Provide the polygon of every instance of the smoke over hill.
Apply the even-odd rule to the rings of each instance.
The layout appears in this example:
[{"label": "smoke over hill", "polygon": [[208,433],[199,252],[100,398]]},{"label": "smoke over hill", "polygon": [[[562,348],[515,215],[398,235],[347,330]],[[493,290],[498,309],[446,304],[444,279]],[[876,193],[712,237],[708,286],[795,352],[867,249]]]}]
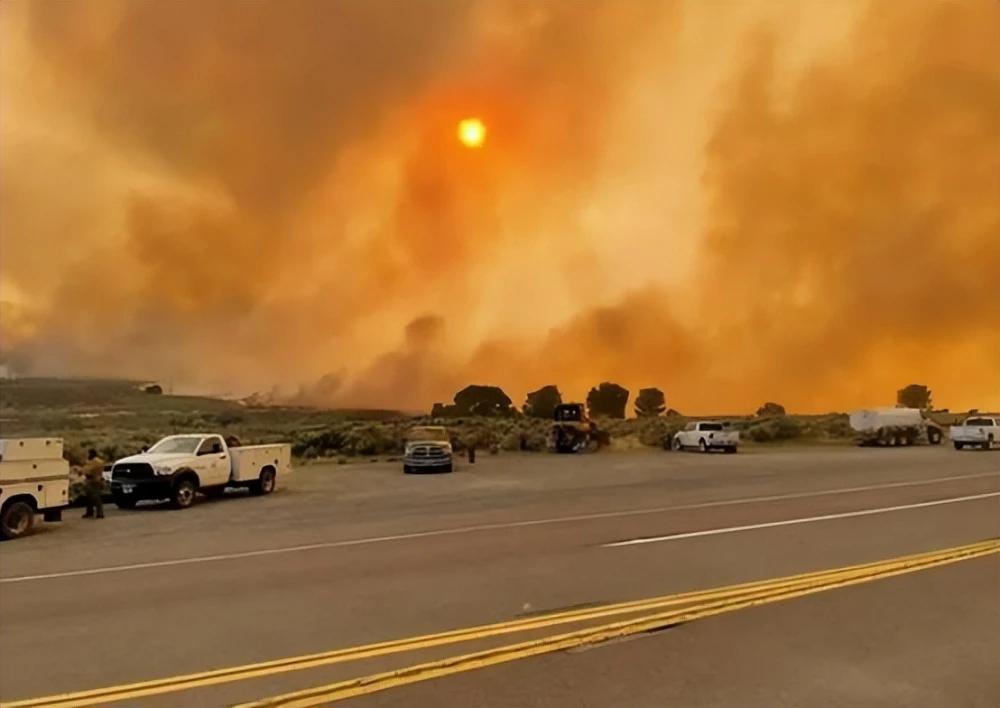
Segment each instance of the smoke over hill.
[{"label": "smoke over hill", "polygon": [[[0,291],[3,357],[19,371],[164,378],[207,391],[248,391],[279,385],[316,403],[423,408],[469,382],[499,383],[514,397],[552,381],[575,397],[600,380],[662,387],[672,407],[718,411],[751,409],[768,398],[805,412],[886,401],[911,379],[931,383],[939,405],[1000,407],[1000,4],[987,0],[951,3],[739,3],[725,16],[701,3],[545,2],[160,2],[4,3],[0,122]],[[454,139],[455,123],[472,114],[490,131],[481,150],[467,150]]]}]

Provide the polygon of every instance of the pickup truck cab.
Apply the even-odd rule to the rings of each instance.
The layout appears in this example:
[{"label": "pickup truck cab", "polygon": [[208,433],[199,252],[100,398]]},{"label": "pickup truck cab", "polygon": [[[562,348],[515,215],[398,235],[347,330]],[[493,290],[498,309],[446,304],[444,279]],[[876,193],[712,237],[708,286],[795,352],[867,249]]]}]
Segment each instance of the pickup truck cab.
[{"label": "pickup truck cab", "polygon": [[951,426],[949,433],[954,445],[955,449],[960,450],[966,447],[978,447],[986,451],[993,448],[995,444],[1000,443],[1000,418],[991,417],[975,416],[966,419],[961,425]]},{"label": "pickup truck cab", "polygon": [[14,539],[25,535],[31,531],[37,515],[42,514],[44,521],[60,521],[62,509],[68,505],[69,475],[69,464],[63,457],[63,440],[56,438],[16,438],[0,440],[0,536],[4,539]]},{"label": "pickup truck cab", "polygon": [[111,487],[113,499],[118,507],[126,509],[133,508],[139,500],[169,499],[176,508],[190,507],[198,492],[211,496],[220,496],[229,488],[247,488],[255,495],[269,494],[275,489],[279,481],[291,472],[290,445],[286,444],[229,447],[223,437],[217,434],[186,434],[165,437],[143,453],[116,460],[111,469]]},{"label": "pickup truck cab", "polygon": [[675,434],[672,441],[672,449],[678,451],[686,449],[697,449],[706,453],[712,450],[718,449],[728,453],[736,453],[739,445],[739,432],[732,430],[727,430],[722,422],[700,421],[687,424],[684,429]]}]

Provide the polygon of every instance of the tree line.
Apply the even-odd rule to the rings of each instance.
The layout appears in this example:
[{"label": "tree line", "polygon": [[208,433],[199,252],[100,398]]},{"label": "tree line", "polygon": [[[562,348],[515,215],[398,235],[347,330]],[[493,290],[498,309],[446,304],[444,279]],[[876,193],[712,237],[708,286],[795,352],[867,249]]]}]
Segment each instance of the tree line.
[{"label": "tree line", "polygon": [[[528,393],[520,411],[514,406],[511,398],[498,386],[470,385],[456,393],[451,404],[435,403],[431,412],[432,417],[440,418],[476,416],[497,417],[507,417],[521,414],[534,418],[551,419],[557,406],[564,404],[562,394],[556,385],[547,385]],[[613,382],[602,382],[590,390],[586,398],[586,406],[590,416],[624,419],[631,394],[625,387]],[[655,417],[665,413],[677,415],[677,411],[667,410],[665,393],[657,388],[651,387],[640,389],[634,403],[634,412],[639,417]]]}]

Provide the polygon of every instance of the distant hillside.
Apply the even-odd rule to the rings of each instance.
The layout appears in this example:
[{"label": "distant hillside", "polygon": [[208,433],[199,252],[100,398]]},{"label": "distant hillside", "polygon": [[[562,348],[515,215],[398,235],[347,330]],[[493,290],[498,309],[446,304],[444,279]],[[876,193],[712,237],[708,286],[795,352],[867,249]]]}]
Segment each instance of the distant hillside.
[{"label": "distant hillside", "polygon": [[0,408],[21,411],[40,408],[65,409],[79,411],[96,409],[121,408],[135,412],[161,410],[184,411],[196,410],[215,411],[241,408],[240,403],[207,397],[157,395],[144,392],[142,388],[147,382],[120,380],[33,378],[0,380]]}]

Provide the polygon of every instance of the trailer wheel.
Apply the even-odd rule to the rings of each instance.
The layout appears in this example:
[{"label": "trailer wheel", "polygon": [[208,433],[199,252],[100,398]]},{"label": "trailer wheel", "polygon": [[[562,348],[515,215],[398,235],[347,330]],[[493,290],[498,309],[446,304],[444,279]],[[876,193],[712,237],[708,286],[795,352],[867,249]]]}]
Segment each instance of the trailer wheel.
[{"label": "trailer wheel", "polygon": [[6,503],[0,513],[0,535],[4,539],[15,539],[28,533],[33,527],[35,511],[30,504],[23,500],[15,499]]},{"label": "trailer wheel", "polygon": [[274,491],[276,484],[276,473],[273,467],[268,466],[262,469],[258,480],[253,483],[250,488],[251,494],[258,495],[267,495]]}]

